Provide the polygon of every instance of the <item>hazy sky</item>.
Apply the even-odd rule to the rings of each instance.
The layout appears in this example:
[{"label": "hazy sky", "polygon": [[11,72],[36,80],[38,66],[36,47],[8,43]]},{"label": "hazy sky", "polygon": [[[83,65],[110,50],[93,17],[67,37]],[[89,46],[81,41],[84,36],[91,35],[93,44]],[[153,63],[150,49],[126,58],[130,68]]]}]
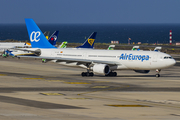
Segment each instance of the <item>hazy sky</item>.
[{"label": "hazy sky", "polygon": [[33,18],[36,23],[180,23],[180,0],[0,0],[0,23],[25,23],[23,18]]}]

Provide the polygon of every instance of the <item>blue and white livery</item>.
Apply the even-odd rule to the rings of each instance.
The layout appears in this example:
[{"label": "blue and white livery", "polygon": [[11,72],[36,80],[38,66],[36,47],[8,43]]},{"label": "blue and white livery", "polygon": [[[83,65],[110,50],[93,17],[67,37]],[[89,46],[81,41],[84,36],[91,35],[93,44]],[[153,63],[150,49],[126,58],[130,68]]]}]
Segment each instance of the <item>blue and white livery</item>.
[{"label": "blue and white livery", "polygon": [[119,59],[122,60],[139,60],[143,62],[145,59],[146,61],[149,60],[149,55],[137,55],[129,54],[129,55],[126,53],[122,53]]},{"label": "blue and white livery", "polygon": [[[46,38],[37,25],[35,26],[34,27],[35,23],[32,19],[25,19],[27,29],[28,33],[32,48],[57,48],[55,47],[48,42]],[[34,26],[31,26],[32,25]]]},{"label": "blue and white livery", "polygon": [[[176,62],[171,56],[165,53],[153,51],[144,51],[122,50],[106,50],[92,49],[66,48],[58,49],[51,45],[46,39],[38,27],[32,19],[25,19],[28,31],[30,37],[31,45],[35,48],[25,50],[32,51],[37,55],[31,57],[36,58],[43,58],[48,60],[53,60],[59,64],[61,64],[71,66],[77,66],[82,67],[87,69],[87,72],[84,72],[80,75],[85,76],[93,76],[95,72],[96,73],[99,74],[103,74],[107,76],[115,76],[117,75],[116,70],[123,70],[128,69],[133,70],[136,72],[144,73],[148,73],[151,70],[156,70],[157,74],[156,73],[156,77],[160,77],[159,72],[163,69],[173,66]],[[24,57],[28,57],[30,56],[26,56]]]}]

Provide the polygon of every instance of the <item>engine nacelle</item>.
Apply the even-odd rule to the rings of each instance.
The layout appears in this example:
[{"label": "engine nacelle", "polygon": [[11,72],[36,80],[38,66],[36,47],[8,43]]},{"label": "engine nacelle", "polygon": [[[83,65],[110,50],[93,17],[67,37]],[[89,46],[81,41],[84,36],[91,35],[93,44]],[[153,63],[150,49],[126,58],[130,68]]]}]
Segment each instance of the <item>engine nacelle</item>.
[{"label": "engine nacelle", "polygon": [[95,64],[92,69],[93,71],[93,72],[101,74],[105,74],[105,75],[109,74],[110,70],[110,67],[106,64]]},{"label": "engine nacelle", "polygon": [[39,49],[35,50],[34,53],[35,55],[40,56],[41,54],[41,50]]},{"label": "engine nacelle", "polygon": [[140,73],[149,73],[151,71],[149,70],[134,70],[135,72]]}]

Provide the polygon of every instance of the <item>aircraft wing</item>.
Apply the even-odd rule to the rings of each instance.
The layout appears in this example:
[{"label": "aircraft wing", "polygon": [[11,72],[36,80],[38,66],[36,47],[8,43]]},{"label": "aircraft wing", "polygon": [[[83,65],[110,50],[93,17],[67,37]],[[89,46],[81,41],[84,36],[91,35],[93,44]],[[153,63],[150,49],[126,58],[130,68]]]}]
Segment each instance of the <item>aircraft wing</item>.
[{"label": "aircraft wing", "polygon": [[18,57],[22,57],[37,58],[44,59],[53,60],[57,60],[57,62],[78,62],[83,64],[84,63],[93,63],[91,64],[95,63],[99,63],[111,65],[122,65],[118,62],[112,61],[108,61],[96,60],[82,59],[67,58],[55,57],[48,57],[34,56],[16,56]]},{"label": "aircraft wing", "polygon": [[[36,55],[40,55],[41,53],[40,49],[31,49],[19,48],[14,48],[14,50],[27,51],[35,54]],[[21,56],[20,56],[18,57],[23,57]]]}]

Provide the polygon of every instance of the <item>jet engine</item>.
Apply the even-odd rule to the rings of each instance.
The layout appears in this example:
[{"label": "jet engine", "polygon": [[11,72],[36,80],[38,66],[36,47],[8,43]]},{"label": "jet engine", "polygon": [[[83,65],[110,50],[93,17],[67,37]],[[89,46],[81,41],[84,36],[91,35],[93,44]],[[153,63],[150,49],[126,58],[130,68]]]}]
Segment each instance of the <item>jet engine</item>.
[{"label": "jet engine", "polygon": [[41,50],[39,49],[35,50],[34,53],[35,55],[40,56],[41,54]]},{"label": "jet engine", "polygon": [[110,70],[110,67],[106,64],[95,64],[92,68],[93,72],[101,74],[105,74],[105,75],[109,74]]},{"label": "jet engine", "polygon": [[134,70],[135,72],[140,73],[149,73],[151,71],[149,70]]}]

